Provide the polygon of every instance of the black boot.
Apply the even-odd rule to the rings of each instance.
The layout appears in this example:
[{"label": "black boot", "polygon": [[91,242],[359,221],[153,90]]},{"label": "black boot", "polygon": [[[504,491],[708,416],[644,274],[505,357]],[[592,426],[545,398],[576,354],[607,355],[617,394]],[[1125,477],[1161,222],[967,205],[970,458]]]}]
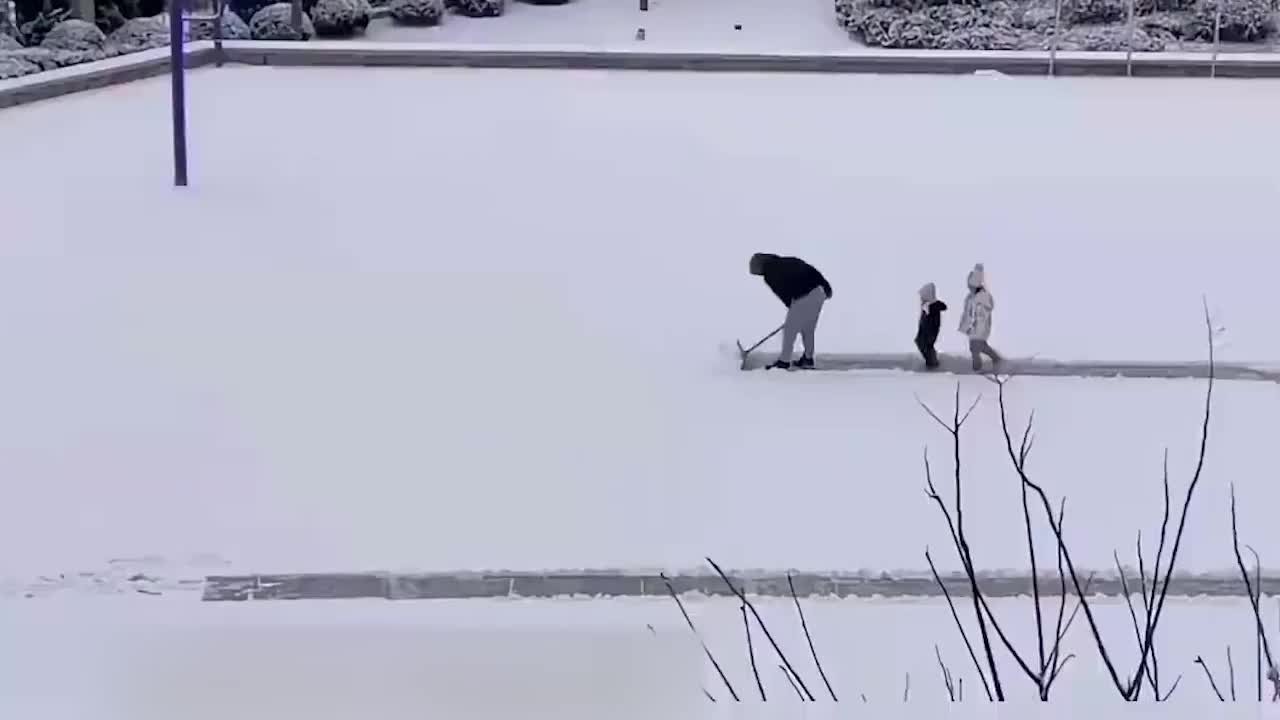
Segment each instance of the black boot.
[{"label": "black boot", "polygon": [[791,367],[791,363],[786,361],[779,360],[768,366],[767,365],[766,369],[778,369],[789,370]]},{"label": "black boot", "polygon": [[795,362],[795,367],[798,369],[812,369],[814,366],[814,359],[810,357],[803,357]]}]

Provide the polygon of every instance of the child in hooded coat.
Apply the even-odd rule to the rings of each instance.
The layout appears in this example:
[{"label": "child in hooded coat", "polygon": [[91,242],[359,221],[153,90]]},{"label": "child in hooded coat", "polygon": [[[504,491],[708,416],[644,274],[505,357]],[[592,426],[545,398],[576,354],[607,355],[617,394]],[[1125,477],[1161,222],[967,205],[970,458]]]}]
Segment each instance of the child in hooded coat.
[{"label": "child in hooded coat", "polygon": [[991,332],[994,306],[994,299],[985,286],[985,271],[982,263],[977,263],[969,274],[967,280],[969,292],[965,300],[959,330],[968,337],[973,370],[980,373],[982,369],[982,355],[989,356],[994,366],[998,366],[1003,359],[989,343],[989,337]]},{"label": "child in hooded coat", "polygon": [[948,309],[945,303],[937,299],[935,283],[928,283],[919,289],[921,308],[917,333],[915,337],[915,344],[925,361],[926,369],[933,370],[939,367],[935,344],[940,331],[941,321],[941,313]]}]

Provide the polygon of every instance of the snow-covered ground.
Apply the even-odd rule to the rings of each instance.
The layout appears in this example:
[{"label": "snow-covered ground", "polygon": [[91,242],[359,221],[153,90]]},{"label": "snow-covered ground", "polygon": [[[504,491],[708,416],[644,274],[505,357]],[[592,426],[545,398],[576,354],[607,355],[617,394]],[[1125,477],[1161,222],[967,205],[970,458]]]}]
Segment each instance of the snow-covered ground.
[{"label": "snow-covered ground", "polygon": [[[740,372],[718,347],[772,330],[782,308],[745,266],[752,251],[795,253],[816,263],[836,286],[819,334],[823,351],[909,350],[920,283],[936,280],[943,298],[958,307],[968,267],[985,261],[997,305],[993,343],[1011,356],[1177,361],[1204,357],[1201,293],[1212,305],[1223,360],[1280,362],[1269,294],[1278,252],[1271,238],[1280,102],[1265,84],[1225,81],[794,76],[228,67],[190,75],[192,188],[171,189],[167,80],[146,81],[0,113],[0,194],[6,204],[0,273],[0,574],[30,577],[101,568],[112,557],[215,555],[253,571],[692,566],[709,553],[727,567],[921,569],[926,544],[945,568],[957,567],[939,517],[922,493],[921,451],[927,443],[941,475],[948,471],[946,437],[915,404],[948,405],[955,379],[884,373],[789,375]],[[1032,469],[1054,495],[1064,494],[1079,565],[1107,569],[1114,547],[1129,559],[1136,530],[1153,539],[1159,522],[1161,450],[1170,446],[1175,502],[1191,473],[1203,382],[1023,379],[1009,386],[1016,418],[1036,408],[1039,433]],[[1231,569],[1226,492],[1236,482],[1244,537],[1270,559],[1280,532],[1272,517],[1280,388],[1259,382],[1220,385],[1208,464],[1179,565],[1194,570]],[[986,394],[964,438],[970,540],[982,568],[1025,568],[1016,483],[1003,458],[989,383],[968,377],[962,395]],[[946,315],[942,350],[959,350],[955,310]]]},{"label": "snow-covered ground", "polygon": [[[0,612],[0,710],[8,717],[78,718],[253,717],[349,718],[377,712],[450,708],[449,717],[501,717],[494,704],[519,705],[522,716],[638,717],[659,702],[686,712],[676,717],[712,717],[700,686],[724,704],[730,693],[694,641],[673,601],[651,598],[643,601],[478,601],[271,603],[184,605],[161,600],[27,603]],[[819,704],[809,709],[820,717],[846,717],[865,701],[892,714],[906,696],[913,711],[993,717],[979,679],[946,605],[939,601],[809,601],[802,605],[815,650],[837,699],[855,706],[834,715],[791,600],[755,601],[770,634]],[[1212,602],[1174,598],[1168,601],[1157,640],[1158,680],[1163,695],[1177,683],[1170,706],[1154,717],[1206,717],[1246,717],[1219,705],[1196,658],[1201,655],[1228,698],[1232,687],[1226,647],[1231,646],[1235,693],[1255,718],[1276,716],[1253,702],[1257,692],[1252,617],[1245,601]],[[1059,658],[1072,655],[1054,686],[1051,706],[1035,710],[1035,717],[1074,718],[1088,710],[1104,710],[1107,717],[1126,717],[1081,612],[1066,633]],[[689,597],[684,601],[692,620],[739,696],[749,704],[757,699],[738,603]],[[1097,600],[1094,608],[1109,654],[1125,678],[1134,671],[1138,655],[1127,608],[1119,600]],[[992,610],[1029,664],[1039,663],[1029,600],[992,600]],[[780,667],[781,661],[753,619],[753,646],[766,698],[790,706],[796,696]],[[993,635],[1004,692],[1013,701],[1033,701],[1034,687]],[[949,669],[968,709],[949,708],[939,658]],[[1045,602],[1048,632],[1056,625],[1057,603]],[[975,643],[971,608],[958,608]]]},{"label": "snow-covered ground", "polygon": [[[639,11],[639,0],[575,0],[562,6],[537,6],[517,1],[509,2],[505,14],[497,18],[470,18],[449,14],[441,25],[428,28],[397,25],[388,20],[372,22],[364,39],[375,41],[402,42],[427,42],[441,44],[476,43],[525,46],[570,45],[603,49],[664,50],[672,49],[728,52],[817,52],[843,54],[869,51],[837,25],[834,4],[828,0],[650,0],[648,11]],[[646,29],[643,42],[636,40],[637,28]]]}]

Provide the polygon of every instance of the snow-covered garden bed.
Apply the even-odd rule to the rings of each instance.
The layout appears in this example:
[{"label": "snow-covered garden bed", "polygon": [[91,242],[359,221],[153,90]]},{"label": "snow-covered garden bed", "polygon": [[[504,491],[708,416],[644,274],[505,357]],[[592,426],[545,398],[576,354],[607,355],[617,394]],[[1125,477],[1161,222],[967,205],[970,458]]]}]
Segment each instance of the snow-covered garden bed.
[{"label": "snow-covered garden bed", "polygon": [[836,17],[855,39],[877,47],[911,49],[1011,50],[1016,49],[1150,52],[1182,49],[1213,42],[1259,44],[1268,40],[1276,30],[1274,0],[1019,0],[976,0],[951,4],[935,0],[835,0]]}]

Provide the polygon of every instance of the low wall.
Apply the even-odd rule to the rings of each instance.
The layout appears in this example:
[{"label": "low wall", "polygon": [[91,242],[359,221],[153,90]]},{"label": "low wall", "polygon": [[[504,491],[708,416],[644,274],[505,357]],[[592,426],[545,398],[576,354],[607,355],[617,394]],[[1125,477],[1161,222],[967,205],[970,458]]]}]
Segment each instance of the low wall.
[{"label": "low wall", "polygon": [[[12,80],[0,81],[0,109],[34,102],[168,74],[170,63],[169,48],[160,48],[109,59],[35,74]],[[188,68],[198,68],[215,61],[212,42],[188,43],[185,49],[185,61]]]},{"label": "low wall", "polygon": [[[269,66],[452,67],[484,68],[738,72],[859,73],[870,74],[967,74],[992,70],[1006,75],[1039,76],[1055,75],[1086,76],[1280,78],[1280,54],[1236,53],[1214,57],[1206,53],[1140,53],[1128,58],[1125,53],[1062,52],[1051,58],[1049,53],[1022,51],[862,51],[843,54],[734,54],[624,50],[589,50],[566,48],[510,48],[486,46],[450,46],[352,41],[280,42],[227,41],[221,54],[222,62]],[[0,82],[0,109],[168,73],[169,51],[163,48]],[[211,41],[188,43],[185,57],[189,69],[212,64],[218,57]]]},{"label": "low wall", "polygon": [[1061,52],[1052,57],[1046,52],[1012,51],[862,51],[839,54],[754,53],[748,54],[628,50],[588,50],[567,48],[441,47],[413,44],[354,42],[275,43],[239,41],[226,43],[227,61],[255,65],[292,66],[354,66],[455,67],[526,69],[593,69],[670,71],[846,73],[879,74],[968,74],[988,70],[1008,75],[1048,75],[1051,62],[1056,76],[1202,77],[1267,78],[1280,77],[1280,54],[1249,53],[1214,56],[1204,53],[1135,53],[1131,58],[1116,52]]},{"label": "low wall", "polygon": [[[459,599],[516,597],[543,598],[566,596],[622,597],[665,597],[670,592],[659,574],[610,571],[572,573],[336,573],[211,576],[206,578],[203,599],[209,601],[324,599]],[[943,593],[929,575],[902,577],[886,575],[819,575],[803,573],[791,577],[798,597],[935,597]],[[1245,586],[1238,576],[1174,576],[1168,589],[1173,596],[1247,597]],[[734,585],[752,595],[766,597],[790,597],[791,585],[783,572],[731,576]],[[1014,597],[1032,594],[1030,574],[979,574],[979,586],[987,597]],[[708,596],[727,596],[732,593],[718,575],[708,574],[674,574],[669,579],[677,593],[693,592]],[[1095,577],[1088,588],[1092,595],[1122,596],[1125,583],[1118,577]],[[964,575],[946,575],[942,578],[951,596],[970,596],[969,582]],[[1280,577],[1264,574],[1260,583],[1263,596],[1280,595]],[[1041,595],[1058,596],[1061,588],[1057,575],[1042,576]],[[1127,578],[1130,592],[1137,591],[1137,575]]]}]

